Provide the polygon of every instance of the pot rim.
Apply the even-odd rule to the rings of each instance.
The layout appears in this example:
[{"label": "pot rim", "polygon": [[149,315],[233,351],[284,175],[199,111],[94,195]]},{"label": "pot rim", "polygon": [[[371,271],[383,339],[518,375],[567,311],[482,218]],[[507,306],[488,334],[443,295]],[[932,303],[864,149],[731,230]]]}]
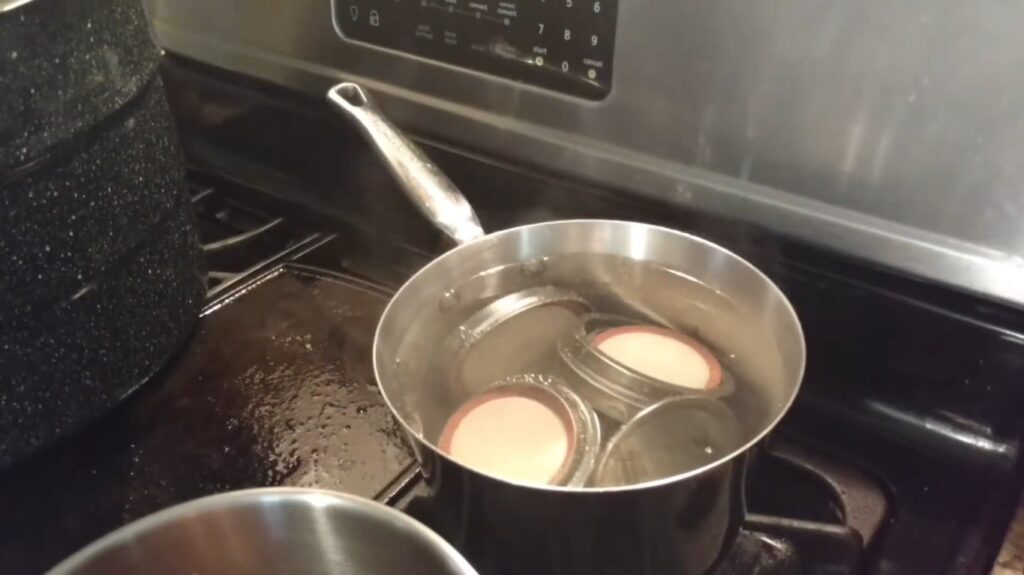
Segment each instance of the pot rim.
[{"label": "pot rim", "polygon": [[379,502],[351,494],[323,489],[291,487],[267,487],[231,491],[210,495],[178,504],[145,516],[104,535],[68,557],[48,571],[46,575],[73,575],[86,566],[90,560],[131,540],[142,534],[184,518],[230,507],[239,502],[250,502],[273,497],[298,497],[307,501],[310,505],[323,507],[332,504],[369,508],[373,513],[385,516],[413,530],[416,535],[422,537],[456,565],[460,571],[469,575],[476,575],[476,571],[456,549],[439,535],[416,519],[394,508]]},{"label": "pot rim", "polygon": [[36,0],[0,0],[0,14],[11,12],[35,1]]},{"label": "pot rim", "polygon": [[520,233],[524,230],[580,224],[600,224],[622,226],[641,226],[654,230],[680,236],[723,252],[733,257],[741,265],[746,267],[767,283],[794,320],[800,345],[800,363],[795,384],[792,392],[774,418],[749,440],[730,453],[707,465],[679,474],[647,482],[626,486],[604,487],[577,487],[550,485],[539,485],[513,481],[485,473],[459,463],[423,437],[408,424],[395,407],[385,389],[381,385],[381,395],[392,414],[407,433],[429,449],[436,457],[440,457],[455,465],[492,480],[512,486],[546,492],[554,492],[587,494],[631,492],[641,491],[679,482],[701,475],[730,462],[748,451],[774,429],[791,408],[801,388],[806,366],[806,341],[800,320],[790,301],[776,284],[758,268],[734,252],[716,243],[692,234],[663,226],[626,220],[594,219],[565,219],[522,225],[491,233],[456,247],[436,257],[406,280],[390,300],[377,324],[372,351],[374,375],[379,385],[382,378],[379,362],[380,331],[396,305],[408,291],[412,290],[419,277],[448,259],[459,257],[460,253],[485,240]]}]

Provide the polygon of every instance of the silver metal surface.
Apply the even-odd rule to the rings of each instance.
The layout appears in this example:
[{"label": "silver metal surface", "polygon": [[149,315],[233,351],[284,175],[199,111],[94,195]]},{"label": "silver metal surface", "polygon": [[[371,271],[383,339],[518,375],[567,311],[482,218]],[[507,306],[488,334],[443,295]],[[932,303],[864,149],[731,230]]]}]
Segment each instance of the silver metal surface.
[{"label": "silver metal surface", "polygon": [[22,6],[30,3],[35,0],[0,0],[0,14],[10,11],[12,11]]},{"label": "silver metal surface", "polygon": [[[641,223],[606,220],[567,220],[518,227],[467,241],[423,267],[398,290],[379,322],[374,344],[374,370],[385,399],[412,436],[440,454],[433,433],[423,433],[424,413],[436,420],[453,383],[444,378],[439,386],[422,366],[430,365],[436,350],[435,342],[451,330],[465,331],[458,316],[458,325],[450,325],[452,306],[475,305],[474,301],[464,302],[460,289],[469,281],[501,275],[501,270],[517,269],[520,276],[537,276],[530,267],[565,255],[585,256],[584,269],[572,271],[568,280],[547,275],[540,285],[606,285],[621,302],[647,310],[652,316],[668,318],[668,325],[687,324],[691,307],[676,305],[681,295],[675,283],[631,282],[608,266],[621,267],[620,263],[609,264],[598,256],[614,256],[668,271],[715,294],[715,304],[700,301],[702,314],[714,314],[714,320],[703,327],[707,341],[757,341],[757,349],[744,358],[745,375],[764,400],[760,418],[745,423],[756,430],[750,441],[701,468],[661,480],[626,487],[630,489],[647,487],[660,481],[685,479],[739,455],[770,431],[793,403],[803,375],[806,351],[801,325],[789,301],[774,283],[747,261],[712,242],[678,231]],[[410,196],[440,228],[446,225],[432,194],[440,170],[404,170],[423,152],[393,128],[377,110],[371,108],[362,89],[352,83],[331,88],[329,97],[350,111],[395,173]],[[442,206],[465,205],[467,213],[474,214],[461,192],[445,177]],[[418,378],[400,374],[418,373]],[[359,105],[345,106],[354,99]]]},{"label": "silver metal surface", "polygon": [[[768,403],[761,406],[761,417],[745,423],[756,430],[751,440],[728,452],[720,452],[707,466],[627,488],[642,488],[661,481],[684,480],[742,453],[772,429],[795,399],[803,377],[806,352],[802,328],[793,307],[770,279],[745,260],[705,239],[666,228],[639,223],[604,220],[571,220],[523,226],[484,236],[473,211],[462,192],[433,165],[420,160],[424,152],[387,122],[361,87],[348,83],[333,87],[328,94],[362,128],[409,196],[438,227],[449,232],[462,245],[430,263],[402,285],[382,315],[374,342],[374,369],[385,400],[414,437],[439,453],[434,433],[424,433],[424,422],[446,411],[444,403],[460,385],[451,378],[432,379],[428,367],[437,351],[435,343],[449,329],[463,335],[467,330],[464,319],[479,328],[479,312],[452,324],[452,307],[475,302],[462,302],[461,286],[475,278],[501,276],[501,270],[516,269],[520,275],[537,276],[529,269],[541,262],[544,271],[555,257],[584,255],[594,260],[572,274],[569,284],[604,284],[621,301],[646,311],[653,317],[669,317],[668,324],[686,324],[691,307],[675,305],[686,295],[675,291],[675,284],[629,282],[596,257],[614,256],[661,269],[668,269],[715,294],[720,311],[704,331],[710,341],[734,342],[755,337],[761,351],[744,358],[746,374]],[[515,293],[528,295],[526,300],[555,291],[563,279],[546,278],[558,282],[507,295],[491,305],[503,307],[517,300]],[[550,353],[557,356],[555,344]]]},{"label": "silver metal surface", "polygon": [[387,120],[377,109],[372,99],[357,85],[350,83],[342,83],[329,90],[327,99],[359,126],[375,149],[382,157],[395,179],[417,208],[440,229],[459,244],[465,243],[481,237],[484,233],[477,217],[471,206],[450,180],[419,148],[414,145]]},{"label": "silver metal surface", "polygon": [[1024,306],[1024,162],[1024,118],[1017,109],[1024,98],[1024,50],[1020,49],[1019,23],[1024,21],[1024,4],[994,0],[915,3],[785,0],[769,3],[634,0],[620,3],[613,92],[605,101],[594,103],[403,54],[348,43],[335,34],[328,0],[293,0],[286,10],[271,1],[245,4],[191,0],[148,0],[158,40],[171,51],[317,95],[341,78],[357,79],[375,90],[390,115],[404,127],[477,150],[690,208],[759,224],[786,234],[1006,302]]},{"label": "silver metal surface", "polygon": [[[713,243],[685,233],[646,224],[603,220],[569,220],[529,225],[495,233],[449,251],[420,270],[395,295],[379,322],[374,349],[375,372],[386,400],[409,431],[436,450],[431,437],[425,437],[420,423],[442,390],[425,387],[433,380],[398,375],[415,369],[433,349],[438,337],[437,330],[444,330],[439,304],[445,293],[461,281],[499,268],[547,257],[555,258],[569,254],[615,255],[645,262],[701,280],[709,288],[724,295],[741,313],[725,315],[704,334],[710,341],[746,340],[757,342],[757,353],[750,356],[747,374],[760,404],[765,410],[750,441],[731,453],[721,455],[718,464],[740,453],[767,433],[783,415],[795,397],[803,374],[805,354],[803,337],[797,316],[781,291],[758,270],[738,256]],[[616,296],[625,301],[639,301],[679,324],[678,293],[670,292],[671,285],[616,285]],[[577,282],[606,281],[609,271],[596,263],[585,275],[576,275]],[[402,347],[405,337],[423,342],[419,347]],[[698,474],[701,469],[669,480]]]},{"label": "silver metal surface", "polygon": [[[776,285],[744,259],[706,240],[666,228],[639,223],[603,220],[569,220],[518,227],[482,237],[456,247],[421,269],[400,288],[381,316],[374,342],[374,372],[385,400],[408,433],[428,483],[439,476],[446,486],[432,488],[438,500],[498,497],[514,505],[504,510],[477,509],[459,519],[485,538],[491,537],[507,571],[540,574],[706,572],[734,533],[739,501],[737,461],[779,422],[794,400],[804,373],[806,352],[801,325],[790,303]],[[702,336],[709,342],[729,342],[743,350],[742,376],[749,382],[741,403],[730,406],[743,418],[746,435],[731,445],[723,445],[699,465],[666,475],[644,477],[638,483],[595,487],[543,486],[521,483],[465,467],[440,449],[430,421],[447,420],[452,381],[433,377],[438,342],[462,319],[451,312],[463,305],[474,306],[477,298],[461,295],[476,278],[492,278],[509,272],[538,286],[604,286],[623,304],[649,310],[653,317],[666,317],[669,325],[686,325],[688,315],[698,313],[715,319],[702,325]],[[619,565],[604,561],[596,571],[573,559],[581,545],[594,555],[591,545],[615,536],[629,548]],[[507,525],[519,526],[560,545],[533,554],[539,565],[506,568],[523,559],[516,543],[508,539]],[[416,156],[412,143],[403,138],[382,138],[374,142],[384,159]],[[630,267],[640,263],[648,269],[671,270],[671,282],[645,275],[643,281],[630,281]],[[614,527],[591,525],[592,518],[612,516],[625,505],[628,510]],[[546,521],[552,512],[575,525],[571,537],[558,522]],[[574,256],[580,266],[554,269],[561,256]],[[699,510],[693,510],[694,500],[709,499]],[[681,287],[700,285],[702,296]],[[609,549],[595,555],[606,559],[615,554]],[[373,113],[362,119],[364,126],[380,114]],[[422,194],[408,193],[414,201],[424,201]],[[686,529],[679,529],[680,517],[687,517]],[[446,192],[462,196],[453,184]],[[569,571],[559,564],[570,557]],[[427,174],[426,186],[433,184],[433,175]]]},{"label": "silver metal surface", "polygon": [[573,417],[576,428],[576,449],[577,455],[576,468],[566,485],[577,487],[583,486],[589,481],[603,442],[602,427],[596,412],[560,379],[552,378],[545,383],[568,407]]},{"label": "silver metal surface", "polygon": [[560,339],[571,332],[589,306],[576,294],[567,289],[550,286],[543,286],[515,292],[503,296],[488,304],[462,322],[456,332],[447,339],[444,351],[454,358],[447,375],[450,385],[463,393],[472,394],[502,378],[529,373],[553,373],[558,366],[557,344]]},{"label": "silver metal surface", "polygon": [[719,453],[732,451],[743,440],[739,424],[730,410],[717,400],[687,397],[664,400],[642,411],[620,429],[609,441],[595,471],[593,483],[599,486],[626,485],[653,480],[677,474],[682,470],[702,467],[716,459]]},{"label": "silver metal surface", "polygon": [[566,305],[578,310],[581,314],[590,307],[579,295],[569,290],[552,286],[544,286],[510,294],[493,301],[469,318],[466,322],[462,324],[465,329],[467,343],[477,340],[499,325],[524,312],[538,307],[552,305]]},{"label": "silver metal surface", "polygon": [[472,575],[477,572],[443,539],[410,517],[381,504],[346,494],[309,489],[269,488],[220,494],[178,505],[136,521],[92,543],[51,570],[49,575],[148,575],[152,573],[278,575],[406,575],[413,573],[428,575]]}]

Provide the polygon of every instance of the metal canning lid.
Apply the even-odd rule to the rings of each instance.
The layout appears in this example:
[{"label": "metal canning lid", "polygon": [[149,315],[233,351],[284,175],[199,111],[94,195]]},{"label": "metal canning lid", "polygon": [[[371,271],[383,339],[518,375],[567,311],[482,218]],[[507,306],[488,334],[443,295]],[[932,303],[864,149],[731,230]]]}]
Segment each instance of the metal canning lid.
[{"label": "metal canning lid", "polygon": [[[558,379],[548,376],[530,374],[507,378],[494,384],[459,407],[446,423],[438,441],[439,448],[461,464],[473,469],[505,480],[539,484],[577,486],[585,485],[592,472],[601,447],[600,425],[595,412]],[[457,435],[463,425],[480,425],[466,422],[476,412],[503,400],[527,399],[547,409],[561,425],[565,443],[565,452],[554,465],[548,453],[534,452],[534,462],[518,460],[524,466],[534,465],[534,469],[518,469],[514,475],[496,472],[493,468],[481,468],[501,459],[501,465],[516,464],[514,453],[502,452],[499,457],[479,456],[479,450],[515,449],[509,444],[501,445],[502,439],[508,439],[508,433],[519,435],[517,439],[536,439],[526,436],[538,430],[519,422],[502,422],[503,417],[498,413],[479,414],[478,420],[487,419],[486,426],[498,428],[497,438],[484,438],[479,428],[465,432],[471,434],[468,439],[458,439]],[[476,451],[477,455],[455,453],[458,442],[478,441],[477,445],[469,445],[469,451]],[[536,412],[538,406],[528,406]]]},{"label": "metal canning lid", "polygon": [[738,448],[742,442],[742,431],[733,411],[717,399],[690,397],[674,397],[656,404],[640,412],[612,437],[601,455],[593,475],[591,484],[598,487],[622,486],[652,481],[680,474],[709,465]]},{"label": "metal canning lid", "polygon": [[[588,400],[600,411],[619,421],[628,421],[640,411],[659,401],[672,397],[694,397],[713,398],[727,396],[735,390],[735,382],[731,373],[723,367],[708,347],[693,337],[676,330],[623,317],[601,314],[590,314],[581,320],[580,327],[570,336],[562,339],[559,345],[559,352],[564,363],[570,368],[570,376],[579,380],[579,393]],[[619,361],[600,349],[594,342],[611,333],[625,333],[642,331],[675,340],[693,350],[692,354],[707,363],[709,387],[704,389],[692,388],[664,381],[641,372]]]},{"label": "metal canning lid", "polygon": [[445,354],[453,359],[447,378],[465,396],[471,396],[498,380],[518,374],[552,371],[561,363],[557,350],[557,342],[577,329],[582,318],[591,308],[577,293],[567,289],[547,286],[513,293],[493,301],[469,317],[445,343]]}]

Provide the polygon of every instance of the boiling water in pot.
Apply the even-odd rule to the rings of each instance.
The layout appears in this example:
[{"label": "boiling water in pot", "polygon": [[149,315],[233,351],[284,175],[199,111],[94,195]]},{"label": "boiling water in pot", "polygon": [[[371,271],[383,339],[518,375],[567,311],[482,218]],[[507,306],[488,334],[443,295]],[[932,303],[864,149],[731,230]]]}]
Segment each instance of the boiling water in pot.
[{"label": "boiling water in pot", "polygon": [[[423,308],[404,335],[395,362],[396,382],[409,393],[397,409],[421,437],[436,447],[448,421],[458,410],[490,384],[505,378],[533,379],[543,384],[566,369],[557,351],[557,342],[573,335],[580,322],[557,308],[539,309],[511,319],[504,334],[494,327],[487,346],[474,351],[473,368],[468,370],[465,350],[480,338],[480,334],[467,328],[485,307],[506,295],[541,287],[562,288],[578,296],[595,312],[630,318],[634,323],[666,326],[704,344],[716,359],[733,387],[729,393],[717,398],[739,425],[735,434],[727,439],[714,436],[718,428],[705,430],[711,437],[693,437],[693,441],[706,441],[699,458],[680,458],[670,441],[653,440],[639,445],[644,458],[672,462],[656,466],[658,477],[678,475],[726,458],[744,446],[769,425],[786,400],[779,392],[784,374],[767,325],[751,325],[749,317],[756,317],[716,290],[674,270],[620,256],[596,254],[568,254],[492,269],[437,294],[436,305]],[[510,433],[538,431],[532,421],[514,422],[515,411],[502,412],[496,404],[490,404],[488,422],[513,417]],[[606,450],[609,439],[623,422],[601,415],[601,448]],[[477,466],[478,470],[512,481],[537,483],[536,477]],[[500,450],[500,437],[488,435],[481,427],[472,431],[478,441]],[[563,377],[563,384],[583,397],[579,379]],[[502,470],[510,469],[507,459],[517,457],[516,453],[497,453],[490,458],[504,462]],[[693,429],[697,420],[679,423],[679,429]],[[592,479],[581,485],[584,489],[596,486]]]}]

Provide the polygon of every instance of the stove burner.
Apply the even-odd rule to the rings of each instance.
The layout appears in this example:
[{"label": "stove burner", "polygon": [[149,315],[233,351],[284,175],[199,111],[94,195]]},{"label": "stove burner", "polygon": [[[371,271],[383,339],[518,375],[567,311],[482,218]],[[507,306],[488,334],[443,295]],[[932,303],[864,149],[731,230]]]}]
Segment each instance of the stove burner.
[{"label": "stove burner", "polygon": [[188,188],[198,217],[203,250],[209,267],[207,274],[207,294],[211,297],[235,285],[244,278],[249,277],[309,245],[319,238],[319,234],[307,232],[300,222],[268,215],[238,195],[242,193],[227,186],[206,186],[192,181]]},{"label": "stove burner", "polygon": [[842,522],[858,534],[863,541],[865,546],[869,546],[875,539],[888,515],[888,501],[878,480],[870,476],[860,467],[845,462],[835,457],[829,457],[796,444],[784,441],[775,441],[770,450],[777,460],[784,462],[802,472],[813,475],[821,480],[823,486],[829,489],[838,502],[836,510]]}]

